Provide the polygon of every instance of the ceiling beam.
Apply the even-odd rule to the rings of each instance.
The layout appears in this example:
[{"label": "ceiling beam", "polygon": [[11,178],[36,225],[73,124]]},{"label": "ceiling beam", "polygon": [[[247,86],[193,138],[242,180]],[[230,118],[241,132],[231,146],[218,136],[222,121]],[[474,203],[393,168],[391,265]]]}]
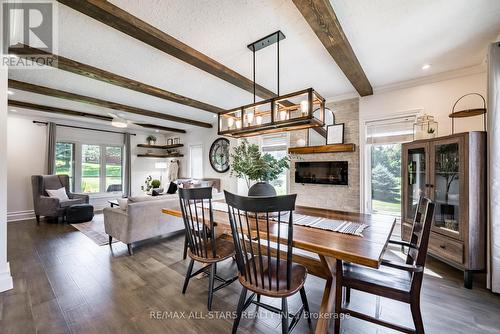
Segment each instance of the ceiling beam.
[{"label": "ceiling beam", "polygon": [[[59,0],[57,1],[73,9],[91,17],[101,22],[149,45],[183,61],[232,84],[253,94],[253,81],[249,79],[180,41],[107,1],[97,0]],[[256,95],[264,99],[275,97],[275,93],[259,85],[256,85]]]},{"label": "ceiling beam", "polygon": [[[60,108],[37,104],[15,100],[8,99],[8,105],[11,107],[21,108],[33,110],[50,113],[66,115],[71,116],[88,118],[92,118],[105,121],[112,121],[113,117],[106,116],[95,114],[83,112]],[[132,123],[142,127],[160,130],[179,133],[186,133],[186,131],[181,129],[161,126],[150,124],[136,123]]]},{"label": "ceiling beam", "polygon": [[329,0],[293,0],[293,2],[332,57],[351,83],[361,96],[373,95],[373,89],[364,72],[350,44],[332,7]]},{"label": "ceiling beam", "polygon": [[14,54],[20,57],[28,57],[34,55],[41,55],[54,57],[57,61],[53,62],[47,62],[47,65],[76,74],[132,90],[167,100],[184,105],[214,113],[218,113],[224,110],[224,109],[168,91],[131,79],[85,64],[58,55],[52,54],[23,44],[19,44],[9,48],[9,53]]},{"label": "ceiling beam", "polygon": [[212,128],[212,124],[202,122],[162,113],[143,109],[122,104],[86,96],[46,87],[9,79],[8,84],[9,88],[16,89],[38,94],[55,97],[77,102],[84,103],[111,109],[159,119],[201,127],[208,128]]},{"label": "ceiling beam", "polygon": [[34,110],[51,113],[61,114],[70,116],[92,118],[97,119],[105,121],[110,121],[113,119],[112,117],[94,114],[82,112],[66,109],[36,104],[15,100],[8,99],[8,106],[12,107],[29,109]]}]

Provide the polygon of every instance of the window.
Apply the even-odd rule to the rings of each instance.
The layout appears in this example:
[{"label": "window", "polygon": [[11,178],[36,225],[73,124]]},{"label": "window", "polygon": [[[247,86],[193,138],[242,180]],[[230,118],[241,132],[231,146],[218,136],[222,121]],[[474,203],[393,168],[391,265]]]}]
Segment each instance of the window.
[{"label": "window", "polygon": [[200,145],[189,145],[190,177],[193,178],[203,178],[203,147],[200,143]]},{"label": "window", "polygon": [[[277,159],[287,156],[288,137],[286,133],[277,134],[265,136],[262,137],[261,148],[264,153],[268,153]],[[287,194],[287,172],[288,171],[284,170],[277,179],[269,183],[275,188],[278,195],[283,195]]]},{"label": "window", "polygon": [[101,147],[98,145],[88,145],[84,144],[82,147],[82,164],[81,191],[85,193],[96,193],[100,192],[101,158]]},{"label": "window", "polygon": [[390,214],[400,216],[401,212],[401,144],[413,140],[413,130],[414,116],[407,117],[401,117],[385,120],[367,122],[366,126],[367,170],[366,176],[369,181],[368,198],[368,212]]},{"label": "window", "polygon": [[113,146],[109,146],[105,148],[105,155],[106,187],[106,192],[122,191],[122,147]]},{"label": "window", "polygon": [[70,186],[70,190],[73,191],[74,189],[74,179],[75,171],[74,160],[75,144],[71,143],[63,142],[56,143],[55,162],[55,174],[62,175],[60,174],[69,175]]},{"label": "window", "polygon": [[[122,165],[123,159],[123,150],[121,146],[70,143],[66,142],[58,142],[56,145],[56,174],[65,174],[69,175],[71,184],[71,190],[79,192],[89,193],[122,192],[122,187],[123,169]],[[75,155],[82,157],[75,160]]]}]

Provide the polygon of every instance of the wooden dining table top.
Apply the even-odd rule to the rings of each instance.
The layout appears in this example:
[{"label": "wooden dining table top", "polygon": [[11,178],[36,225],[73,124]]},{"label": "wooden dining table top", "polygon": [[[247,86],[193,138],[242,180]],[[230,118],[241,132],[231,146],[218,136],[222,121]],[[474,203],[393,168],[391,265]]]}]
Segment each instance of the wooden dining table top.
[{"label": "wooden dining table top", "polygon": [[[298,249],[318,254],[318,255],[333,258],[374,268],[378,268],[380,264],[386,247],[395,225],[395,217],[391,216],[375,214],[366,214],[300,206],[296,206],[294,213],[305,215],[366,224],[368,226],[363,232],[363,237],[294,224],[293,226],[293,246]],[[214,221],[217,225],[216,229],[220,233],[231,234],[228,212],[213,210]],[[182,217],[180,206],[162,209],[163,213],[178,217]],[[281,224],[281,236],[287,236],[286,224]],[[277,241],[277,233],[271,233],[271,241]],[[273,226],[272,231],[277,230],[277,226]]]}]

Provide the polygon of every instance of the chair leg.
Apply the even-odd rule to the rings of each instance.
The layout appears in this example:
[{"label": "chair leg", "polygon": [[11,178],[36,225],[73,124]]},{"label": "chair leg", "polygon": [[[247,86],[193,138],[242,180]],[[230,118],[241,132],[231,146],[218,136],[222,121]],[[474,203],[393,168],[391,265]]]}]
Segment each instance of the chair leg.
[{"label": "chair leg", "polygon": [[112,244],[112,237],[110,234],[108,237],[109,242],[108,240],[109,244],[110,248]]},{"label": "chair leg", "polygon": [[133,250],[132,245],[133,244],[129,243],[127,245],[129,255],[132,256],[133,254]]},{"label": "chair leg", "polygon": [[191,259],[189,264],[185,279],[182,291],[182,294],[185,294],[186,288],[187,290],[188,283],[191,277],[192,272],[194,263],[194,261],[195,260]]},{"label": "chair leg", "polygon": [[239,300],[236,313],[236,316],[233,323],[232,334],[236,334],[242,314],[246,299],[247,292],[247,288],[242,287],[242,289]]},{"label": "chair leg", "polygon": [[259,294],[257,294],[257,302],[260,302],[261,298],[261,295]]},{"label": "chair leg", "polygon": [[308,323],[311,323],[310,311],[306,294],[305,289],[303,286],[300,290],[300,294],[302,302],[304,307],[305,315],[307,319]]},{"label": "chair leg", "polygon": [[418,297],[416,300],[411,302],[410,305],[413,320],[415,328],[417,334],[424,334],[424,329],[423,322],[421,314],[420,305],[420,301]]},{"label": "chair leg", "polygon": [[184,245],[183,255],[183,259],[184,261],[187,257],[188,244],[187,233],[185,236]]},{"label": "chair leg", "polygon": [[281,314],[282,320],[281,318],[282,326],[282,334],[288,334],[289,327],[288,310],[287,298],[285,297],[286,298],[282,298],[282,309]]},{"label": "chair leg", "polygon": [[38,225],[40,222],[40,215],[36,215],[36,221]]},{"label": "chair leg", "polygon": [[346,287],[346,293],[345,297],[346,303],[350,303],[351,292],[351,288],[350,287]]},{"label": "chair leg", "polygon": [[211,265],[209,277],[208,302],[207,307],[209,311],[211,311],[213,295],[214,282],[216,270],[216,263],[211,264]]}]

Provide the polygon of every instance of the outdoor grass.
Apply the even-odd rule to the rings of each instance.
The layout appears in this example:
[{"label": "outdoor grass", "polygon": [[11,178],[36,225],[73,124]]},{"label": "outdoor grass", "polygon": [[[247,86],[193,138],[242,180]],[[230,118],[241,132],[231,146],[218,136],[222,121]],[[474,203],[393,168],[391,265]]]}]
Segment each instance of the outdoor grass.
[{"label": "outdoor grass", "polygon": [[396,215],[400,215],[401,213],[401,204],[399,203],[386,202],[378,200],[372,200],[372,208],[373,212],[387,213]]}]

